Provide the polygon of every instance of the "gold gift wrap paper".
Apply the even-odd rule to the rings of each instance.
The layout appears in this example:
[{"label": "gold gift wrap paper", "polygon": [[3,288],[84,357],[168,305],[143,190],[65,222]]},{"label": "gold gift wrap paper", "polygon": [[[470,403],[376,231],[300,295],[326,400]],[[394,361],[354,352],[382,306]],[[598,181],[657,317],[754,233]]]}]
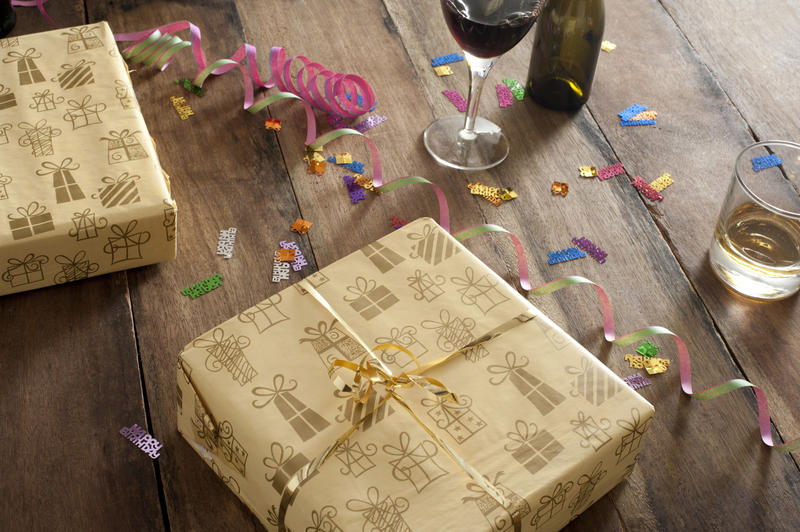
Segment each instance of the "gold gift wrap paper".
[{"label": "gold gift wrap paper", "polygon": [[175,259],[176,206],[170,195],[168,179],[160,167],[155,148],[142,116],[125,65],[106,21],[93,24],[0,40],[0,295],[83,279],[105,273]]},{"label": "gold gift wrap paper", "polygon": [[[300,468],[321,453],[365,414],[373,413],[298,490],[284,521],[289,530],[362,531],[392,532],[454,530],[506,531],[514,528],[508,512],[460,468],[395,398],[376,409],[377,395],[360,404],[334,389],[327,372],[334,360],[359,361],[378,344],[405,347],[423,365],[457,351],[485,335],[501,332],[490,340],[467,349],[423,374],[443,382],[459,399],[455,404],[417,387],[400,389],[399,394],[424,424],[502,493],[509,507],[518,511],[522,530],[558,530],[631,473],[654,408],[430,219],[415,221],[306,278],[205,333],[185,347],[178,362],[178,426],[181,433],[223,481],[258,516],[267,529],[276,531],[282,490]],[[417,365],[401,350],[391,346],[374,353],[395,375],[413,371]]]}]

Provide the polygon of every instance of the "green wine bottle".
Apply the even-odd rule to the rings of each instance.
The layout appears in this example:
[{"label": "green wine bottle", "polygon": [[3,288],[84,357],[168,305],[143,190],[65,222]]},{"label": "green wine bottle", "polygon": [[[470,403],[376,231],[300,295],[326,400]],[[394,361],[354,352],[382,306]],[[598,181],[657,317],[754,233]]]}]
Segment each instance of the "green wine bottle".
[{"label": "green wine bottle", "polygon": [[575,110],[588,100],[600,50],[604,27],[604,0],[549,0],[539,18],[536,29],[527,85],[528,90],[534,101],[548,108],[562,110]]},{"label": "green wine bottle", "polygon": [[0,0],[0,38],[4,37],[9,33],[10,33],[14,26],[16,21],[16,14],[11,5],[9,0]]}]

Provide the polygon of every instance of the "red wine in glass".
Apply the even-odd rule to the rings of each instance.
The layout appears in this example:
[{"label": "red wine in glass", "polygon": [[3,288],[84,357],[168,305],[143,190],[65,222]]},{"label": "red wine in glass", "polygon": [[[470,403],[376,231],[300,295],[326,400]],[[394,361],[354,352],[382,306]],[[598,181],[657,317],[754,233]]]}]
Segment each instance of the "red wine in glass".
[{"label": "red wine in glass", "polygon": [[449,167],[466,170],[480,170],[494,167],[505,159],[509,150],[507,140],[498,125],[476,115],[483,84],[493,64],[498,57],[515,46],[527,33],[536,21],[542,4],[542,0],[440,0],[444,17],[451,34],[464,51],[471,74],[466,116],[457,115],[440,118],[428,126],[423,135],[425,147],[438,163]]}]

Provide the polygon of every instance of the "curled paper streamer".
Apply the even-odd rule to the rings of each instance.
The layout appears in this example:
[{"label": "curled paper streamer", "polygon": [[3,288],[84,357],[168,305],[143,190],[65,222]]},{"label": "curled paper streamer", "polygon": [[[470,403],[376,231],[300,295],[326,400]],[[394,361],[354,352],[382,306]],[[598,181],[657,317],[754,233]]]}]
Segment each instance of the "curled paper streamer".
[{"label": "curled paper streamer", "polygon": [[55,27],[59,27],[50,16],[49,16],[44,8],[44,4],[48,0],[11,0],[11,7],[37,7],[42,16],[51,23]]}]

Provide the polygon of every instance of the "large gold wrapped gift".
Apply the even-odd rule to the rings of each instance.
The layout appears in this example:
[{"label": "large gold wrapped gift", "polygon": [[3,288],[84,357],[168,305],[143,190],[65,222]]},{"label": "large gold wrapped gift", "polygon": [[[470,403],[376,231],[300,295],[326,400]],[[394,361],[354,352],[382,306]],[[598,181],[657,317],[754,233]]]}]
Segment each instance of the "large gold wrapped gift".
[{"label": "large gold wrapped gift", "polygon": [[0,295],[83,279],[88,277],[176,258],[176,207],[133,92],[129,76],[107,22],[0,40]]},{"label": "large gold wrapped gift", "polygon": [[[420,219],[340,260],[205,333],[185,347],[178,364],[178,427],[185,438],[231,489],[258,516],[268,530],[277,530],[282,497],[286,504],[285,526],[292,531],[514,531],[513,514],[521,530],[558,530],[632,472],[654,408],[430,219]],[[448,360],[426,370],[421,376],[435,378],[457,395],[457,403],[417,386],[395,388],[397,395],[380,404],[386,389],[379,384],[363,403],[334,388],[327,369],[339,360],[333,381],[348,379],[348,361],[358,364],[381,343],[374,356],[397,377],[418,371],[409,351],[423,366],[455,352]],[[371,414],[289,497],[304,465],[319,458],[351,425]],[[473,478],[447,454],[449,448],[476,474]]]}]

